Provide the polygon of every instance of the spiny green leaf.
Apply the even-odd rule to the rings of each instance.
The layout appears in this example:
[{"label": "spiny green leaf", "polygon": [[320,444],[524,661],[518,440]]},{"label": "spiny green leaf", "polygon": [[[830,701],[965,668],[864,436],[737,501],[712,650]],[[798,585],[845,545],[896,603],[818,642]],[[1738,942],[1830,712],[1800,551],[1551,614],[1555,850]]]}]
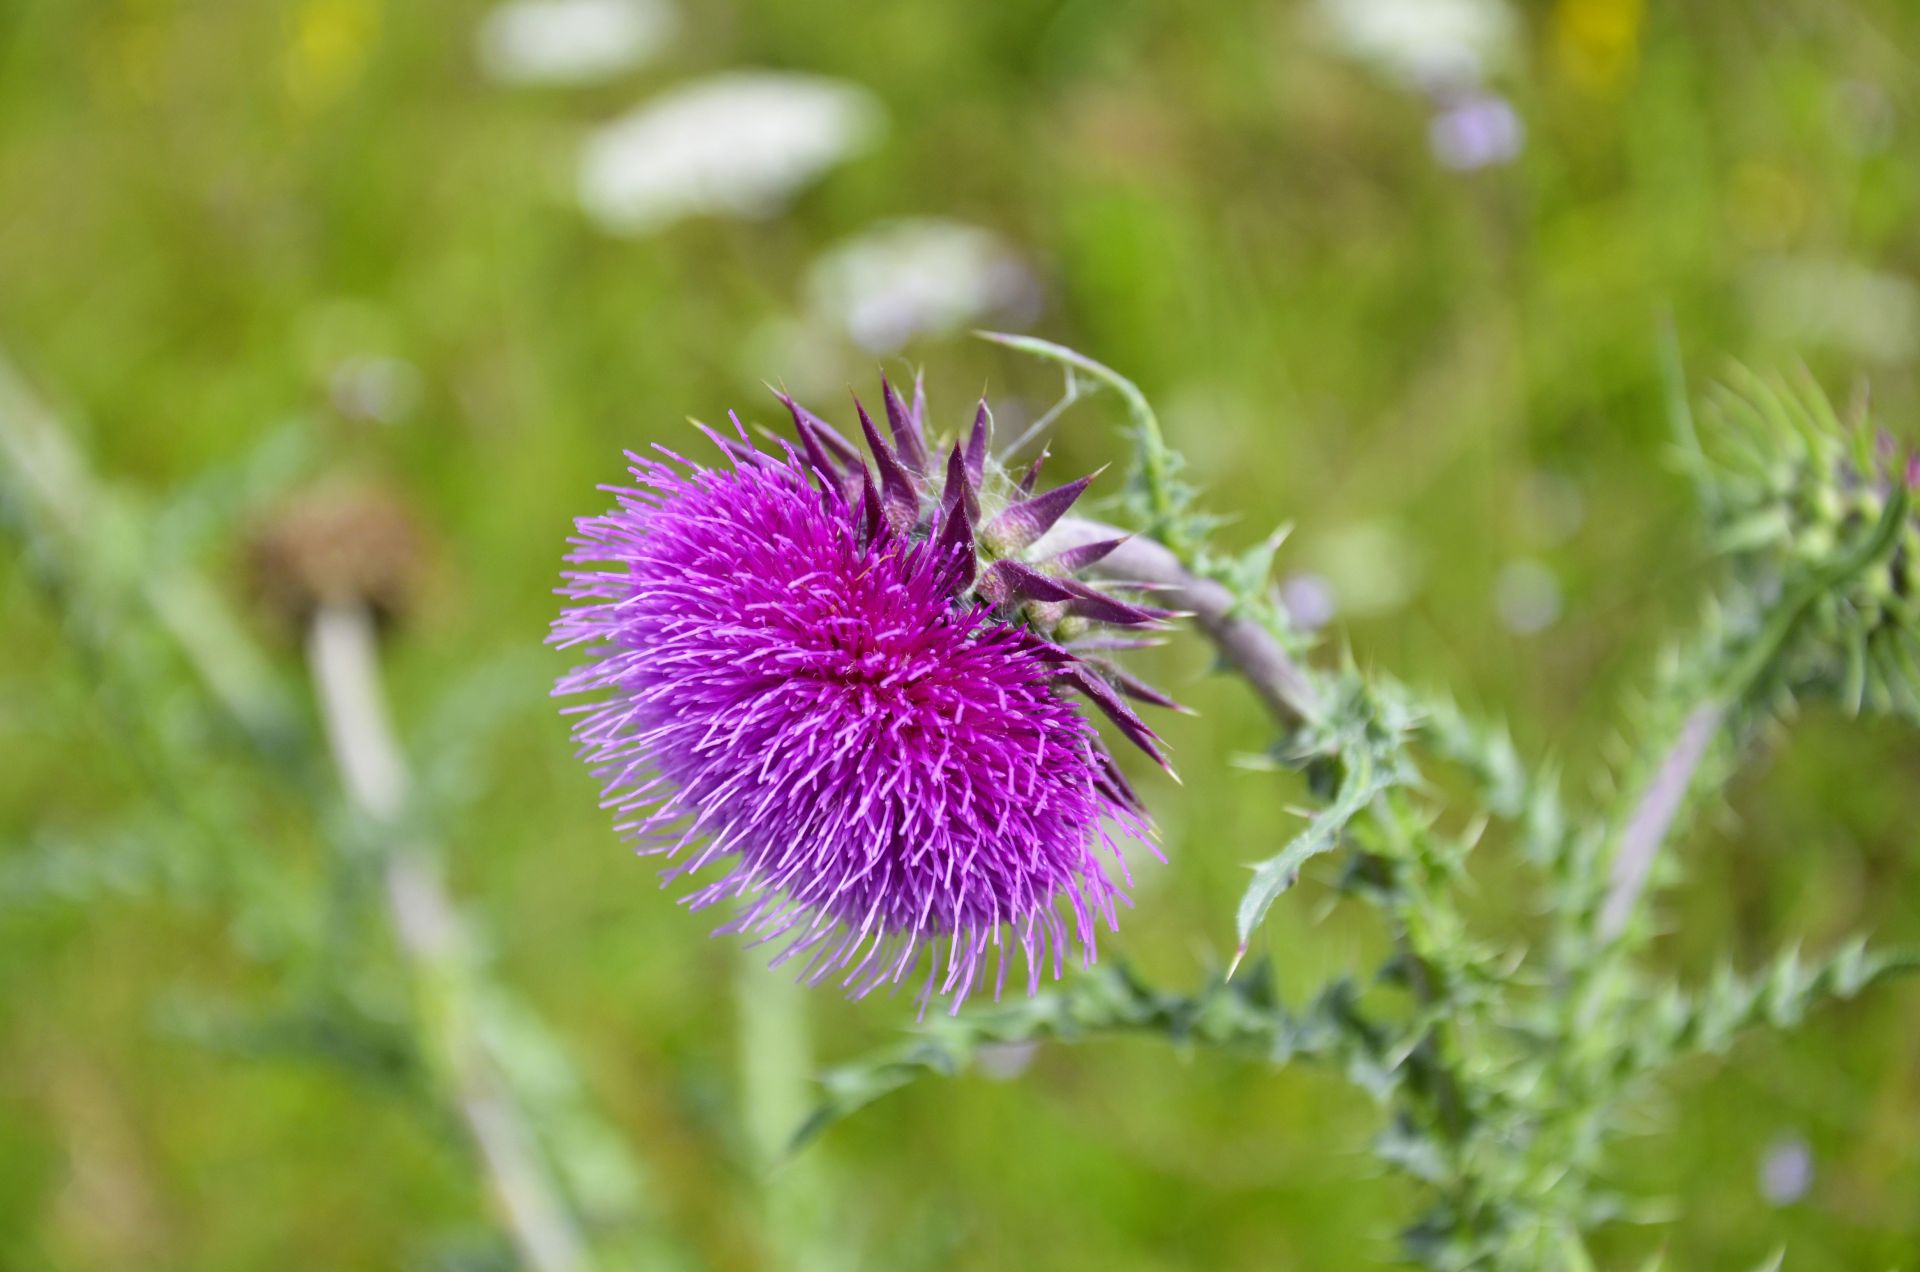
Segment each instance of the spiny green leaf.
[{"label": "spiny green leaf", "polygon": [[1345,769],[1338,792],[1332,802],[1309,820],[1308,826],[1274,856],[1254,866],[1254,879],[1243,896],[1235,915],[1239,950],[1244,951],[1276,899],[1294,884],[1304,863],[1336,847],[1343,829],[1380,793],[1396,783],[1395,772],[1380,765],[1366,747],[1355,747],[1345,758]]}]

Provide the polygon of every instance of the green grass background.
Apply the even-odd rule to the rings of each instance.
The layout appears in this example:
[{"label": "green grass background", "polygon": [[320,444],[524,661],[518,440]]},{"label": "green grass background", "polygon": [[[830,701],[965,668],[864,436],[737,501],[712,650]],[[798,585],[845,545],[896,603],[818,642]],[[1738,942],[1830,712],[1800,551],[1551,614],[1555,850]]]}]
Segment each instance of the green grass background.
[{"label": "green grass background", "polygon": [[[396,710],[409,728],[478,664],[538,646],[570,516],[594,510],[624,447],[687,442],[685,416],[773,419],[763,325],[796,312],[805,265],[820,248],[886,216],[951,215],[999,230],[1036,262],[1049,299],[1034,327],[1137,378],[1239,543],[1296,522],[1281,567],[1299,569],[1357,524],[1394,527],[1418,566],[1418,596],[1404,610],[1336,626],[1358,658],[1512,719],[1525,752],[1557,757],[1577,795],[1600,788],[1632,688],[1712,576],[1679,480],[1664,466],[1658,331],[1669,315],[1692,373],[1804,357],[1838,393],[1867,374],[1884,417],[1914,438],[1913,348],[1875,355],[1755,301],[1756,278],[1780,258],[1920,274],[1920,10],[1898,0],[1702,0],[1677,6],[1582,0],[1522,5],[1519,60],[1501,79],[1530,133],[1517,163],[1464,175],[1432,162],[1421,100],[1328,53],[1289,2],[739,0],[688,6],[671,55],[602,89],[503,90],[475,71],[469,0],[8,0],[0,5],[0,344],[74,427],[105,476],[153,499],[240,455],[287,418],[315,420],[328,466],[391,481],[430,530],[428,600],[391,652]],[[178,987],[263,990],[214,906],[99,900],[0,911],[0,1267],[96,1269],[428,1266],[435,1243],[479,1228],[485,1206],[455,1142],[399,1102],[326,1066],[218,1055],[156,1025]],[[1388,1261],[1409,1200],[1365,1152],[1375,1113],[1335,1077],[1132,1043],[1046,1050],[1023,1079],[923,1083],[825,1136],[842,1267],[987,1269],[1350,1268]],[[535,691],[488,746],[449,848],[454,888],[488,918],[500,977],[547,1012],[648,1168],[659,1220],[715,1268],[769,1267],[732,1111],[732,955],[611,836],[556,717]],[[1670,1221],[1606,1234],[1608,1267],[1666,1248],[1673,1268],[1749,1267],[1783,1243],[1796,1270],[1920,1266],[1920,997],[1901,985],[1670,1081],[1619,1158],[1625,1188],[1670,1203]],[[1859,928],[1920,938],[1920,746],[1895,730],[1815,715],[1729,792],[1729,814],[1691,842],[1660,955],[1689,970]],[[599,234],[570,202],[571,160],[585,128],[699,72],[746,66],[815,70],[867,84],[892,117],[886,138],[764,223],[693,221],[633,242]],[[1186,786],[1141,776],[1170,855],[1113,945],[1159,980],[1188,985],[1223,957],[1244,865],[1282,842],[1293,786],[1229,762],[1268,740],[1255,707],[1189,646],[1158,669],[1203,715],[1166,724]],[[112,747],[112,721],[17,562],[0,558],[0,830],[15,838],[125,815],[138,777]],[[332,416],[323,377],[342,340],[410,360],[425,388],[412,419],[384,428]],[[960,337],[913,345],[941,417],[956,423],[978,386],[1043,402],[1056,386],[1048,371]],[[1310,888],[1279,905],[1263,939],[1291,987],[1354,964],[1370,937]],[[1565,614],[1539,636],[1510,636],[1494,618],[1494,580],[1516,556],[1546,561],[1566,587]],[[851,1005],[811,1000],[821,1059],[847,1059],[909,1022],[900,1000]],[[1759,1159],[1783,1135],[1807,1140],[1816,1176],[1803,1202],[1773,1208],[1758,1193]],[[1117,457],[1116,412],[1095,400],[1060,432],[1063,473]],[[1577,490],[1586,516],[1564,541],[1542,531],[1538,473]],[[252,852],[312,857],[312,829],[265,817]],[[219,544],[208,566],[242,596],[238,549]],[[871,383],[869,358],[807,373]],[[1511,909],[1495,870],[1484,909]]]}]

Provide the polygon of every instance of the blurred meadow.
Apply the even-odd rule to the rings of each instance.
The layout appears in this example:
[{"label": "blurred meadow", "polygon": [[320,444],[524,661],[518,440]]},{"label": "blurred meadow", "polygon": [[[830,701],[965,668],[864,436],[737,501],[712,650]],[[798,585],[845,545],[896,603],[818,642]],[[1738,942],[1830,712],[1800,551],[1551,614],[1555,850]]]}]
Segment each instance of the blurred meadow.
[{"label": "blurred meadow", "polygon": [[[765,1184],[764,1145],[736,1090],[755,1070],[734,1004],[741,957],[617,841],[545,691],[568,659],[542,648],[570,518],[600,510],[625,448],[701,446],[686,417],[783,424],[765,380],[844,421],[846,392],[924,365],[935,417],[957,427],[983,383],[1014,432],[1058,397],[1058,375],[967,335],[982,325],[1058,338],[1137,379],[1238,545],[1292,522],[1276,571],[1295,616],[1326,623],[1325,645],[1511,721],[1523,754],[1553,758],[1574,795],[1605,787],[1628,700],[1713,573],[1667,447],[1665,341],[1699,385],[1727,365],[1807,366],[1843,401],[1860,382],[1910,446],[1920,435],[1920,9],[1899,0],[1359,0],[1127,1],[548,0],[497,8],[467,0],[3,0],[0,25],[0,411],[38,399],[99,483],[73,512],[111,584],[189,563],[272,656],[300,736],[314,729],[297,642],[260,594],[259,528],[314,482],[376,490],[403,510],[419,559],[383,657],[396,725],[432,807],[449,889],[480,934],[488,975],[571,1053],[550,1086],[618,1132],[632,1160],[611,1165],[645,1267],[959,1269],[1349,1268],[1392,1264],[1408,1197],[1365,1153],[1378,1113],[1333,1075],[1132,1041],[1014,1053],[957,1080],[921,1082],[833,1128]],[[203,721],[178,662],[111,601],[63,607],[40,552],[10,534],[0,562],[0,1267],[26,1269],[483,1268],[512,1266],[457,1125],[423,1107],[376,1024],[404,1005],[367,906],[330,776]],[[1750,1268],[1784,1245],[1793,1270],[1920,1266],[1920,996],[1898,983],[1667,1081],[1616,1181],[1658,1215],[1602,1234],[1604,1267]],[[1815,709],[1785,747],[1738,781],[1661,910],[1659,956],[1686,970],[1856,928],[1920,940],[1920,741]],[[1245,868],[1291,833],[1298,783],[1238,762],[1268,742],[1256,704],[1183,638],[1150,661],[1197,716],[1164,723],[1185,786],[1132,766],[1166,843],[1110,953],[1180,985],[1224,963]],[[1319,983],[1378,941],[1309,875],[1262,936],[1284,987]],[[803,997],[815,1065],[849,1059],[913,1022],[910,995],[846,1004],[826,989]],[[1055,426],[1059,474],[1120,459],[1117,405],[1093,396]],[[1496,867],[1473,903],[1524,932]]]}]

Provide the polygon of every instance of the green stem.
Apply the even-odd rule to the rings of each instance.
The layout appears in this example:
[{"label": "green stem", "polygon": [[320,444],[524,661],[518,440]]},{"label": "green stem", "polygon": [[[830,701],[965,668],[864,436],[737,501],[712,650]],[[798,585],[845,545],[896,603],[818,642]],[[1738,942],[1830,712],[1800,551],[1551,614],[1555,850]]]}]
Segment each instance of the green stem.
[{"label": "green stem", "polygon": [[788,1151],[793,1131],[810,1112],[812,1063],[804,988],[788,973],[767,968],[766,948],[745,948],[735,974],[739,1077],[743,1120],[756,1176],[762,1184],[762,1227],[767,1267],[797,1272],[822,1272],[840,1265],[828,1257],[824,1236],[826,1191],[817,1156],[793,1157]]},{"label": "green stem", "polygon": [[1179,507],[1172,480],[1173,456],[1165,441],[1150,402],[1134,382],[1113,369],[1063,345],[1035,337],[984,331],[975,334],[990,341],[1082,372],[1116,391],[1125,403],[1135,431],[1142,489],[1146,497],[1149,524],[1143,528],[1147,535],[1161,541],[1185,559],[1192,547],[1178,522]]},{"label": "green stem", "polygon": [[1710,683],[1708,695],[1687,714],[1679,732],[1625,820],[1610,864],[1608,887],[1596,922],[1600,942],[1610,944],[1624,933],[1659,850],[1697,780],[1704,760],[1729,717],[1760,693],[1820,598],[1836,591],[1888,557],[1897,547],[1910,510],[1910,493],[1900,487],[1893,492],[1872,532],[1850,553],[1785,595],[1762,627],[1757,639],[1740,651]]},{"label": "green stem", "polygon": [[308,627],[307,654],[330,747],[350,801],[384,836],[383,881],[390,917],[417,999],[423,1027],[452,1101],[468,1128],[521,1258],[537,1272],[579,1272],[590,1265],[589,1252],[559,1188],[549,1172],[532,1129],[479,1037],[468,980],[466,949],[457,913],[441,882],[436,860],[427,846],[407,839],[400,828],[411,782],[389,719],[381,686],[374,620],[364,606],[323,606]]}]

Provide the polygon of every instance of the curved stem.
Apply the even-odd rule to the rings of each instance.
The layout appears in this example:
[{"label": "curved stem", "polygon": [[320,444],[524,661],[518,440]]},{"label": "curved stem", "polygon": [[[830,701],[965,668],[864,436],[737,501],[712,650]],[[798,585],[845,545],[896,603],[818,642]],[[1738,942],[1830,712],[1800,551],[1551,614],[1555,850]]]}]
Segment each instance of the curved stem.
[{"label": "curved stem", "polygon": [[[1178,500],[1174,487],[1174,456],[1166,445],[1156,416],[1146,396],[1133,381],[1111,368],[1068,347],[1036,337],[1006,333],[981,331],[975,333],[991,342],[1053,362],[1086,375],[1117,392],[1125,404],[1134,429],[1140,480],[1151,522],[1147,530],[1178,546],[1184,546],[1184,534],[1178,518]],[[1075,397],[1070,377],[1068,402]]]},{"label": "curved stem", "polygon": [[1234,593],[1221,583],[1191,573],[1172,549],[1148,537],[1129,537],[1119,528],[1091,520],[1071,517],[1061,520],[1035,548],[1041,553],[1122,537],[1125,541],[1092,569],[1108,578],[1153,584],[1160,599],[1175,609],[1187,611],[1224,658],[1255,690],[1268,710],[1284,728],[1291,728],[1320,714],[1318,695],[1307,673],[1263,625],[1241,612]]}]

